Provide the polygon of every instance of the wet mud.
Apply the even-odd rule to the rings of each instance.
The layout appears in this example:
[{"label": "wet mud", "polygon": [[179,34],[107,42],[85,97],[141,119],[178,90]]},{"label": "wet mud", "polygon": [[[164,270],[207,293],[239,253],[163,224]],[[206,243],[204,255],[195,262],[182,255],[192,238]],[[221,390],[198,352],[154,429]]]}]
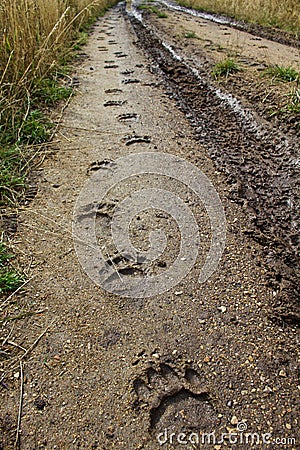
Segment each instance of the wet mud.
[{"label": "wet mud", "polygon": [[271,316],[293,323],[300,324],[299,297],[299,238],[298,234],[299,226],[299,143],[295,134],[285,135],[254,117],[251,112],[244,111],[233,99],[213,89],[205,77],[205,73],[197,73],[183,61],[163,42],[159,39],[155,32],[131,16],[130,20],[138,38],[138,44],[151,58],[156,70],[161,74],[168,88],[169,96],[176,99],[180,109],[184,111],[195,131],[195,136],[198,141],[206,146],[210,156],[215,162],[218,168],[226,174],[231,187],[230,198],[244,206],[249,214],[249,226],[245,232],[261,244],[265,259],[265,264],[269,272],[269,282],[276,294],[274,303],[270,312]]}]

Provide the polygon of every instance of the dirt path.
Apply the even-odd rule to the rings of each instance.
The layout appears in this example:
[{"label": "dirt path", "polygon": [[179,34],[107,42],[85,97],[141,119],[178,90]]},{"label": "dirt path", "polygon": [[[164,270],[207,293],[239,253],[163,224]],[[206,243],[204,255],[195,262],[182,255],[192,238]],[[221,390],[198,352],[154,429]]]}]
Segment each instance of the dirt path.
[{"label": "dirt path", "polygon": [[[0,409],[2,449],[13,449],[19,405],[21,374],[24,388],[20,440],[22,449],[121,449],[198,448],[203,438],[202,448],[249,448],[242,433],[247,429],[257,448],[268,448],[276,437],[279,449],[291,438],[289,448],[297,449],[299,418],[296,407],[298,397],[297,328],[270,321],[271,306],[280,292],[269,285],[265,248],[244,233],[250,227],[246,206],[233,201],[233,191],[227,176],[231,169],[223,173],[218,152],[228,145],[228,136],[222,131],[233,117],[229,107],[221,114],[218,102],[205,94],[213,113],[194,110],[206,126],[195,135],[195,116],[186,108],[184,83],[190,83],[189,98],[200,98],[207,86],[194,86],[194,80],[164,54],[160,45],[131,17],[132,23],[121,8],[115,8],[96,24],[86,49],[87,57],[78,69],[79,92],[68,108],[52,146],[55,153],[47,159],[41,169],[38,194],[30,206],[21,210],[16,242],[24,265],[30,266],[32,279],[25,288],[25,293],[9,305],[8,317],[16,316],[28,309],[35,314],[17,322],[5,320],[2,334],[27,349],[49,328],[21,365],[22,375],[18,361],[23,351],[14,347],[15,359],[5,365]],[[255,141],[245,117],[245,139],[232,137],[238,133],[239,120],[235,119],[231,130],[232,152],[250,142],[255,156]],[[268,174],[267,184],[274,182],[271,170],[290,170],[291,153],[285,164],[260,163],[258,177],[248,179],[248,186]],[[153,234],[149,246],[149,233],[162,228],[168,240],[166,249],[162,251],[165,241],[161,233]],[[226,216],[226,245],[222,255],[224,235],[223,208]],[[202,270],[213,245],[214,252],[206,271]],[[212,269],[213,273],[204,284],[197,281]],[[103,185],[110,186],[103,198],[99,198]],[[114,233],[111,238],[111,222],[117,214]],[[269,225],[266,214],[264,231],[268,239]],[[137,253],[125,242],[128,234]],[[289,196],[294,186],[292,180],[286,187]],[[140,208],[130,222],[129,217],[135,207]],[[148,46],[149,56],[137,43]],[[265,192],[261,183],[259,194],[264,198]],[[177,76],[166,81],[165,73]],[[209,441],[202,433],[212,433]],[[225,443],[221,443],[222,433],[226,433]],[[281,227],[272,230],[276,237]],[[139,276],[145,281],[135,284]],[[193,216],[199,228],[194,229]],[[95,227],[95,238],[89,231]]]}]

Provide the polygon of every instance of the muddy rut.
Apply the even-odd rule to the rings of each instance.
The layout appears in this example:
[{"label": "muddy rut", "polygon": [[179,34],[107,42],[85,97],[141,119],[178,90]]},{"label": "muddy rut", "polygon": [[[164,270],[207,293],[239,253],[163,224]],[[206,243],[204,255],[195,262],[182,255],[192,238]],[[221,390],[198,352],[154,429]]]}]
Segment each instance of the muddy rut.
[{"label": "muddy rut", "polygon": [[228,181],[231,185],[231,198],[241,202],[248,208],[250,219],[249,228],[246,232],[262,243],[271,271],[272,285],[278,292],[275,305],[278,315],[285,319],[299,324],[299,235],[299,137],[271,128],[244,107],[233,97],[213,87],[206,79],[206,71],[201,66],[201,57],[191,58],[191,54],[176,52],[176,46],[171,47],[155,33],[154,28],[133,17],[132,21],[140,43],[160,68],[170,89],[170,96],[176,98],[179,105],[187,115],[199,142],[207,147],[209,154],[221,170],[228,175]]},{"label": "muddy rut", "polygon": [[[299,316],[298,305],[297,201],[299,155],[297,138],[293,128],[276,129],[248,105],[214,86],[205,71],[205,55],[195,46],[195,59],[190,52],[193,46],[176,45],[174,35],[168,35],[166,26],[150,15],[119,5],[107,13],[93,28],[83,61],[77,68],[78,93],[68,107],[52,144],[52,151],[37,174],[39,185],[37,194],[29,206],[20,211],[15,239],[22,264],[30,269],[30,282],[9,303],[3,326],[3,352],[10,357],[1,368],[0,449],[13,449],[18,430],[20,449],[94,449],[249,448],[243,433],[248,432],[256,448],[267,448],[274,443],[296,449],[299,438],[297,345]],[[198,283],[213,243],[220,260],[206,281]],[[133,296],[124,287],[122,296],[114,290],[120,281],[134,284],[140,277],[154,293],[149,295],[138,286]],[[195,185],[198,172],[208,188],[200,199]],[[31,313],[16,322],[8,319],[21,314],[25,310]],[[226,217],[226,233],[218,221],[223,211]],[[175,12],[185,23],[195,20]],[[99,199],[99,193],[106,182],[109,187]],[[146,283],[152,278],[159,281],[153,285]],[[191,178],[185,183],[187,166]],[[95,231],[89,241],[91,223]],[[199,230],[191,229],[194,219]],[[182,247],[184,232],[188,238]],[[205,204],[213,198],[214,205]],[[219,215],[212,216],[216,207]]]}]

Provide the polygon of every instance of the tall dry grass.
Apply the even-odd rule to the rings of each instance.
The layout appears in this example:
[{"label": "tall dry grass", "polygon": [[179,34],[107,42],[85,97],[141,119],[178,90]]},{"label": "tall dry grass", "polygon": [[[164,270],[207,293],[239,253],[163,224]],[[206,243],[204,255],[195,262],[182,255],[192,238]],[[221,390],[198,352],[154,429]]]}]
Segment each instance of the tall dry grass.
[{"label": "tall dry grass", "polygon": [[27,110],[30,103],[32,90],[38,81],[49,76],[61,63],[64,54],[80,28],[112,4],[114,0],[21,0],[1,0],[0,5],[0,133],[5,131],[5,123],[10,121],[15,112],[23,108]]},{"label": "tall dry grass", "polygon": [[180,4],[194,8],[225,15],[250,22],[258,23],[263,25],[267,25],[284,29],[291,32],[297,36],[300,36],[300,0],[178,0]]}]

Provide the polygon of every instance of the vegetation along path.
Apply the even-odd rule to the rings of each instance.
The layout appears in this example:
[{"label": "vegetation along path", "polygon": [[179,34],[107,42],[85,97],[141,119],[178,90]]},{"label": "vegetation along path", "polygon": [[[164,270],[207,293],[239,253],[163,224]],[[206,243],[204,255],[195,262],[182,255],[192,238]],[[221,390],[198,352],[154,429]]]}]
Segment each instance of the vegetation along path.
[{"label": "vegetation along path", "polygon": [[52,151],[34,175],[38,185],[37,194],[28,206],[21,208],[14,240],[21,265],[28,268],[30,278],[23,289],[3,302],[1,356],[0,449],[99,449],[260,448],[299,448],[299,367],[297,349],[299,318],[299,252],[297,232],[299,225],[299,51],[294,41],[262,37],[211,16],[207,16],[163,2],[115,6],[95,23],[76,75],[78,94],[71,100],[50,145]]}]

